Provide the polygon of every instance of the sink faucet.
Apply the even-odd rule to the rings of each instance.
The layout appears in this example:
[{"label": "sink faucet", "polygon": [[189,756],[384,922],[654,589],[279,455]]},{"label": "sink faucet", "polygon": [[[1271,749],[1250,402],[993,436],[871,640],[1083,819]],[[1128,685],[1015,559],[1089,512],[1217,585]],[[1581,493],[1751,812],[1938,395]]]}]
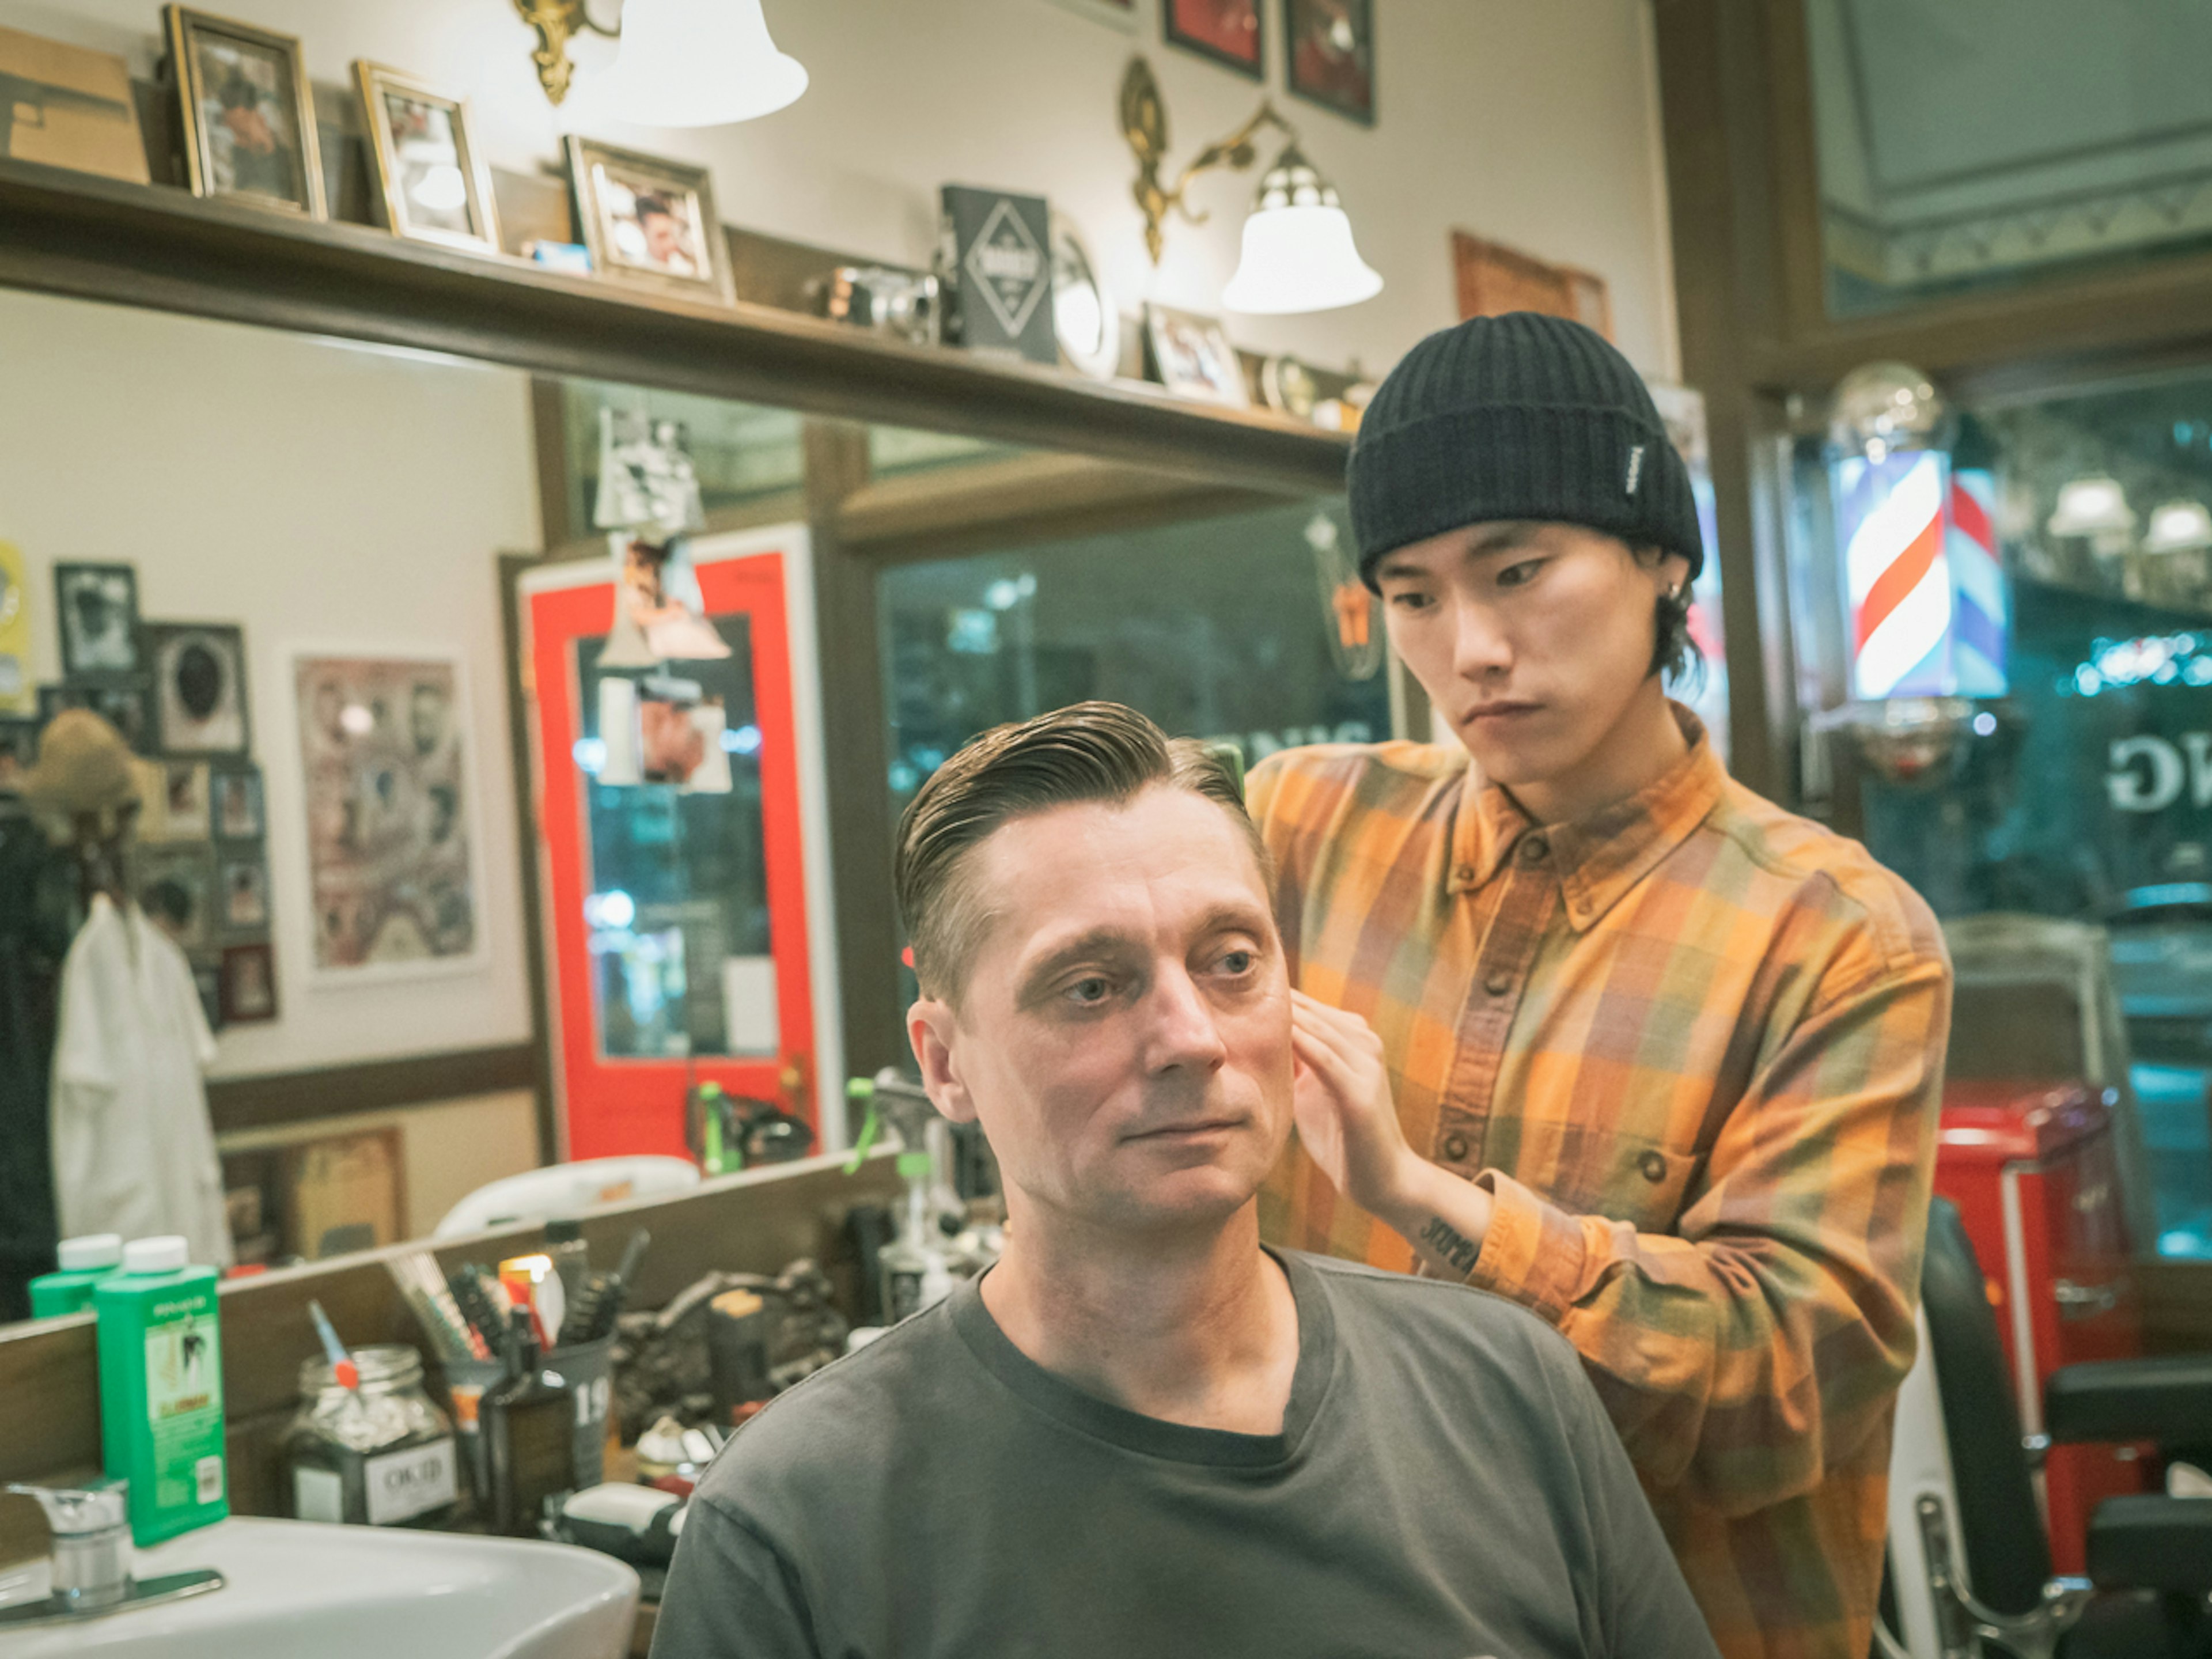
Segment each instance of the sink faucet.
[{"label": "sink faucet", "polygon": [[207,1568],[146,1579],[133,1578],[125,1488],[121,1485],[90,1489],[56,1489],[11,1483],[6,1492],[35,1498],[46,1514],[52,1540],[50,1593],[44,1600],[0,1607],[0,1630],[54,1621],[94,1618],[130,1607],[219,1589],[224,1583],[221,1573]]}]

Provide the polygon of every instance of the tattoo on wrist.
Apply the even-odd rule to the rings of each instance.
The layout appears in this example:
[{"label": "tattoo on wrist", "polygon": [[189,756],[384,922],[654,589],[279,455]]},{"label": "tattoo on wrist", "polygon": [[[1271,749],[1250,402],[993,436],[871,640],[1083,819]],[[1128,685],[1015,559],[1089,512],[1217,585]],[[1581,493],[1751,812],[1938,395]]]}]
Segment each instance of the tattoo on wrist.
[{"label": "tattoo on wrist", "polygon": [[1471,1272],[1479,1254],[1478,1248],[1439,1217],[1431,1217],[1421,1231],[1420,1242],[1432,1248],[1455,1270],[1463,1273]]}]

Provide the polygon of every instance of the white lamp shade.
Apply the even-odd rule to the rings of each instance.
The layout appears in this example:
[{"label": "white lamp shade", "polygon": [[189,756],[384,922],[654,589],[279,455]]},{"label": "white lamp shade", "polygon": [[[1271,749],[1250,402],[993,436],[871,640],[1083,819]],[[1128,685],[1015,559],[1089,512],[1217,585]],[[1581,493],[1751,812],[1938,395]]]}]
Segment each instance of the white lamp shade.
[{"label": "white lamp shade", "polygon": [[1289,314],[1330,310],[1365,301],[1382,291],[1383,279],[1358,256],[1346,214],[1337,205],[1261,206],[1249,216],[1243,228],[1241,264],[1221,295],[1224,308],[1245,314]]},{"label": "white lamp shade", "polygon": [[759,0],[627,0],[622,14],[620,54],[601,84],[606,108],[620,119],[655,127],[700,127],[736,123],[770,113],[796,101],[810,82],[805,67],[777,49],[769,37]]},{"label": "white lamp shade", "polygon": [[2124,533],[2132,529],[2136,517],[2127,503],[2123,486],[2112,477],[2100,475],[2075,477],[2062,486],[2051,516],[2047,524],[2047,532],[2054,536],[2084,536]]},{"label": "white lamp shade", "polygon": [[2152,510],[2143,545],[2146,552],[2156,554],[2212,550],[2212,512],[2200,501],[2185,498],[2163,503]]}]

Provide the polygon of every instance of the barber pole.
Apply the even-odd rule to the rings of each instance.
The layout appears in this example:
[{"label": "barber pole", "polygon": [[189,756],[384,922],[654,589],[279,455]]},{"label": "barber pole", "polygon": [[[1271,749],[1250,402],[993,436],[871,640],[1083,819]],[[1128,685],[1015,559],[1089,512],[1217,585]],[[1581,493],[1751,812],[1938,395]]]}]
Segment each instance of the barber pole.
[{"label": "barber pole", "polygon": [[1838,508],[1851,649],[1850,681],[1853,696],[1862,700],[1950,696],[1957,690],[1952,661],[1953,577],[1947,553],[1948,461],[1942,451],[1894,452],[1878,459],[1849,457],[1837,463]]},{"label": "barber pole", "polygon": [[1945,544],[1953,584],[1953,666],[1957,695],[1972,697],[2002,697],[2009,689],[2006,665],[2008,630],[2008,592],[1994,527],[1995,480],[1990,471],[1961,465],[1952,472],[1949,493],[1949,528]]}]

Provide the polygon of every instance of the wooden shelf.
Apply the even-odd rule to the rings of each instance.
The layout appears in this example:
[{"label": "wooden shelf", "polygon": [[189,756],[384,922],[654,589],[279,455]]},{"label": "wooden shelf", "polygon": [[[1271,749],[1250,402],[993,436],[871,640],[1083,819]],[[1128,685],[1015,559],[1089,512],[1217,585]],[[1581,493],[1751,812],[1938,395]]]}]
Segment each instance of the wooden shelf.
[{"label": "wooden shelf", "polygon": [[1099,383],[1042,368],[987,361],[948,349],[913,347],[805,316],[757,305],[719,306],[635,293],[505,256],[472,256],[346,223],[315,222],[229,202],[199,199],[172,186],[130,185],[18,161],[0,160],[0,285],[501,362],[539,374],[613,380],[785,407],[825,416],[945,429],[1205,477],[1214,483],[1297,492],[1340,489],[1349,439],[1267,413],[1227,410],[1174,398],[1159,388],[1131,382]]}]

